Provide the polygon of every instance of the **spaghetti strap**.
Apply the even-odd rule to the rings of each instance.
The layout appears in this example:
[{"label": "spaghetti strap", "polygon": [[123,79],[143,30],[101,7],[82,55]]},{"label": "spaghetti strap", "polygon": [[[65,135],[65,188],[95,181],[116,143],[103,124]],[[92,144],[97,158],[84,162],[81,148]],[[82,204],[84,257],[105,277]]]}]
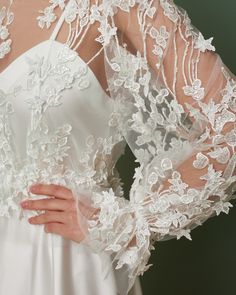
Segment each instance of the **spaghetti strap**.
[{"label": "spaghetti strap", "polygon": [[49,39],[51,40],[55,40],[60,29],[62,25],[65,18],[65,15],[66,11],[68,8],[70,4],[70,2],[73,0],[69,0],[60,17]]}]

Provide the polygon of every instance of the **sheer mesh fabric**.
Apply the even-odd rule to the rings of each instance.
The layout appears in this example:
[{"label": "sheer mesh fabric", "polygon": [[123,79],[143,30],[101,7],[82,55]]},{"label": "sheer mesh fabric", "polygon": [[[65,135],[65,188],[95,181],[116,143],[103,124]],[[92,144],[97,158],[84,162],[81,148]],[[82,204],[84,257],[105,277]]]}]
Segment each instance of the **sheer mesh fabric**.
[{"label": "sheer mesh fabric", "polygon": [[[103,89],[107,92],[107,84],[105,76],[105,72],[103,59],[102,46],[94,40],[98,35],[98,25],[84,27],[82,23],[81,27],[78,21],[78,17],[68,16],[68,22],[63,18],[62,14],[69,2],[69,1],[57,1],[51,2],[47,1],[33,1],[28,0],[24,1],[13,1],[13,2],[9,9],[14,15],[14,21],[8,26],[9,32],[9,38],[12,39],[11,50],[2,60],[0,58],[0,74],[15,60],[22,57],[28,50],[42,42],[52,39],[57,41],[63,44],[67,44],[73,50],[89,65]],[[7,11],[9,7],[9,1],[4,0],[1,4],[1,8],[5,6]],[[78,8],[74,7],[74,11],[78,10]],[[87,44],[89,44],[89,50],[87,50]],[[70,1],[73,6],[73,1]]]},{"label": "sheer mesh fabric", "polygon": [[[225,66],[212,43],[213,38],[206,40],[199,30],[192,25],[186,12],[171,1],[162,0],[158,1],[111,1],[109,7],[107,1],[101,1],[100,11],[108,16],[108,21],[104,21],[105,41],[105,60],[110,93],[116,104],[116,118],[126,140],[141,166],[136,169],[133,184],[131,188],[128,203],[115,196],[112,190],[101,193],[91,193],[91,202],[98,210],[96,215],[89,219],[82,206],[79,215],[85,226],[86,243],[96,251],[105,251],[112,254],[116,263],[117,273],[124,276],[127,270],[130,287],[136,275],[144,273],[149,267],[147,262],[155,242],[183,236],[191,240],[190,231],[208,219],[223,212],[227,213],[233,205],[228,201],[235,196],[235,129],[235,75]],[[81,203],[87,205],[89,201],[81,198]],[[118,33],[112,32],[115,27]]]}]

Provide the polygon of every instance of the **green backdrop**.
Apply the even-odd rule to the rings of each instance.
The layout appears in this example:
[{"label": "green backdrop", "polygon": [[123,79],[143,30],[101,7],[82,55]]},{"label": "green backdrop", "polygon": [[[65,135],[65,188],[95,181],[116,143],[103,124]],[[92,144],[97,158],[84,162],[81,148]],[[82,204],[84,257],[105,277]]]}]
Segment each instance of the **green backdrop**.
[{"label": "green backdrop", "polygon": [[[156,243],[156,250],[152,252],[150,261],[153,265],[141,278],[142,287],[144,295],[236,295],[236,201],[232,200],[234,207],[230,209],[229,215],[222,213],[218,216],[213,217],[207,220],[203,225],[196,228],[191,232],[192,242],[183,237],[178,240],[175,239],[163,242]],[[175,3],[185,9],[188,13],[193,23],[203,34],[207,38],[214,37],[213,43],[224,62],[235,75],[236,73],[236,0],[175,0]],[[117,167],[124,184],[125,195],[128,197],[130,187],[135,167],[134,158],[128,146],[127,146],[125,154],[118,160]]]}]

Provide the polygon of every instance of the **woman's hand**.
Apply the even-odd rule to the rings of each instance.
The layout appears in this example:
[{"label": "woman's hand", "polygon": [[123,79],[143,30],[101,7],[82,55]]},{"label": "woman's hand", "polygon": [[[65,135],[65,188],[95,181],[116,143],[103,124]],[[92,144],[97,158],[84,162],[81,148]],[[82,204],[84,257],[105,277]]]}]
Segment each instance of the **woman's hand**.
[{"label": "woman's hand", "polygon": [[30,191],[35,194],[51,196],[51,198],[34,200],[25,200],[21,203],[22,209],[33,210],[45,210],[45,213],[39,215],[34,217],[29,218],[29,222],[36,225],[39,224],[45,224],[44,228],[46,232],[54,233],[79,243],[84,239],[84,236],[79,225],[78,220],[77,214],[76,201],[73,195],[71,190],[65,187],[60,185],[50,184],[38,184],[30,186]]}]

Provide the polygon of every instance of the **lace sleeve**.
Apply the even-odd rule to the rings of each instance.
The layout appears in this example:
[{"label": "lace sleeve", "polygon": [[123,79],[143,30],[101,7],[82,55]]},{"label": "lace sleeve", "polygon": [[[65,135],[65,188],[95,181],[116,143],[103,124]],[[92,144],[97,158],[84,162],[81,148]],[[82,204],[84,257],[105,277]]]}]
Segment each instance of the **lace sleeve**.
[{"label": "lace sleeve", "polygon": [[125,266],[129,271],[130,286],[136,276],[144,273],[149,267],[147,263],[155,242],[184,236],[191,240],[190,231],[208,219],[223,212],[227,213],[232,205],[229,200],[235,198],[234,194],[236,181],[235,166],[236,127],[235,123],[236,99],[236,78],[223,63],[212,44],[212,38],[205,40],[201,32],[192,25],[186,12],[171,1],[165,0],[152,1],[140,0],[138,1],[110,1],[114,4],[102,7],[109,17],[102,26],[108,39],[108,29],[112,26],[118,28],[117,34],[111,34],[105,48],[106,70],[110,92],[115,102],[120,129],[140,165],[135,171],[134,179],[128,201],[115,195],[113,190],[94,193],[92,197],[94,207],[98,209],[88,223],[88,244],[97,251],[105,251],[114,255],[117,270]]}]

